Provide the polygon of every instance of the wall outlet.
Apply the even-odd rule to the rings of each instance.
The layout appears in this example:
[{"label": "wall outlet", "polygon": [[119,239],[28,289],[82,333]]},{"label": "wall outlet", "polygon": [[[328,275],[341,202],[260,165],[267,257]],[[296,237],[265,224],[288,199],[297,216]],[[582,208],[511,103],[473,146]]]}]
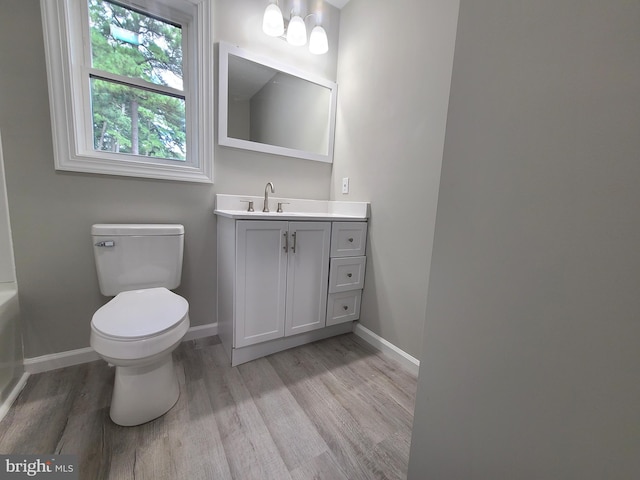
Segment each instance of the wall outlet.
[{"label": "wall outlet", "polygon": [[349,192],[349,179],[348,177],[344,177],[342,180],[342,194],[348,194]]}]

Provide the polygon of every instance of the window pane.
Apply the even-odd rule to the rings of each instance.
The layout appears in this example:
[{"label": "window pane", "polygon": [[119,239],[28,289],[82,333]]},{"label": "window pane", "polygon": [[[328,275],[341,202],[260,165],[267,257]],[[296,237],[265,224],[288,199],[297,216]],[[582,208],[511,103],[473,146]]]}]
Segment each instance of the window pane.
[{"label": "window pane", "polygon": [[95,150],[138,155],[184,161],[186,157],[186,123],[184,99],[177,98],[92,77],[91,85],[92,119]]},{"label": "window pane", "polygon": [[102,0],[88,0],[90,19],[92,62],[94,68],[129,77],[142,79],[156,84],[168,86],[183,90],[182,52],[182,32],[180,27],[124,7]]}]

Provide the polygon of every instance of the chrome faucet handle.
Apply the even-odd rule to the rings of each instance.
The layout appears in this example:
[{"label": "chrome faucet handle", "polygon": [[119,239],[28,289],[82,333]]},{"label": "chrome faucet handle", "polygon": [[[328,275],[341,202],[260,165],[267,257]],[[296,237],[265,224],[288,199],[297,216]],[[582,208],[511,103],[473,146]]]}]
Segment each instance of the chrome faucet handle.
[{"label": "chrome faucet handle", "polygon": [[247,212],[254,212],[254,205],[253,207],[254,202],[253,201],[245,200],[241,200],[241,202],[245,203],[249,203],[248,204]]},{"label": "chrome faucet handle", "polygon": [[267,213],[268,211],[269,213],[269,207],[268,203],[269,199],[269,188],[271,191],[271,193],[275,193],[275,191],[274,186],[272,182],[268,182],[265,187],[264,203],[263,208],[263,212]]},{"label": "chrome faucet handle", "polygon": [[289,202],[278,202],[277,207],[277,213],[283,213],[282,205],[291,203]]}]

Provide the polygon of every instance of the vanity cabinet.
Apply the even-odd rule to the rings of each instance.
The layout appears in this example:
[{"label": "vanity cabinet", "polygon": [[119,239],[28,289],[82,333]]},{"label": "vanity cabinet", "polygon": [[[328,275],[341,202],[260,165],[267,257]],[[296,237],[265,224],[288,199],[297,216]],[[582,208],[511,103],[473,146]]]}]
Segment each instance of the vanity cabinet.
[{"label": "vanity cabinet", "polygon": [[241,221],[236,223],[235,338],[234,347],[241,347],[277,338],[322,328],[325,324],[331,224],[326,222]]},{"label": "vanity cabinet", "polygon": [[364,281],[365,265],[366,221],[350,222],[234,219],[219,215],[218,220],[217,265],[217,282],[218,333],[232,364],[236,365],[295,346],[351,331],[351,321],[359,319],[361,291]]}]

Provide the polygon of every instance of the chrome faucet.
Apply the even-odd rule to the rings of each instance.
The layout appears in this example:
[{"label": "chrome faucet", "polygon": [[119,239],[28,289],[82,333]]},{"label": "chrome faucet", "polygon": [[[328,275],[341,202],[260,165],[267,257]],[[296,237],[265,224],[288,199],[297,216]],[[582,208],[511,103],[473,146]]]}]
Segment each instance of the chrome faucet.
[{"label": "chrome faucet", "polygon": [[268,182],[265,187],[265,194],[264,201],[263,212],[269,212],[269,207],[268,203],[269,199],[269,188],[271,191],[271,193],[275,193],[275,190],[272,182]]}]

